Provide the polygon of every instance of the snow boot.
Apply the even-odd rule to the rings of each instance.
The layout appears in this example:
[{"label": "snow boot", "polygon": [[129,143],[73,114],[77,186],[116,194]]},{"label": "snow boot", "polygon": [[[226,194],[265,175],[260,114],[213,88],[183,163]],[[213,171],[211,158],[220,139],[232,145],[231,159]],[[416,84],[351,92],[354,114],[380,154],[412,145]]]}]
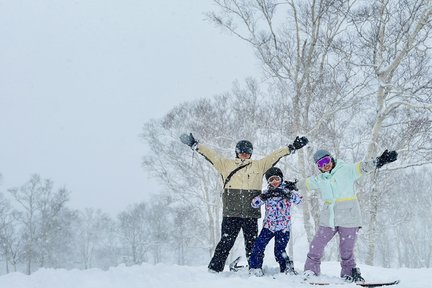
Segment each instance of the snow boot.
[{"label": "snow boot", "polygon": [[365,283],[365,279],[361,276],[360,269],[361,268],[357,268],[355,267],[353,268],[352,269],[352,274],[353,282],[358,283]]},{"label": "snow boot", "polygon": [[314,272],[310,270],[307,270],[303,272],[303,279],[306,281],[310,279],[312,278],[310,277],[314,277],[317,276]]},{"label": "snow boot", "polygon": [[249,269],[249,275],[253,276],[260,277],[264,276],[264,274],[261,268],[253,268]]},{"label": "snow boot", "polygon": [[208,272],[213,274],[217,274],[220,272],[215,270],[214,270],[210,268],[208,268]]},{"label": "snow boot", "polygon": [[344,281],[348,282],[361,283],[365,283],[365,281],[363,277],[361,276],[360,269],[355,267],[351,269],[353,270],[352,271],[351,275],[347,275],[343,276],[344,280]]},{"label": "snow boot", "polygon": [[286,268],[283,272],[283,273],[292,275],[296,275],[300,274],[294,269],[294,266],[293,261],[289,260],[286,262],[287,266]]}]

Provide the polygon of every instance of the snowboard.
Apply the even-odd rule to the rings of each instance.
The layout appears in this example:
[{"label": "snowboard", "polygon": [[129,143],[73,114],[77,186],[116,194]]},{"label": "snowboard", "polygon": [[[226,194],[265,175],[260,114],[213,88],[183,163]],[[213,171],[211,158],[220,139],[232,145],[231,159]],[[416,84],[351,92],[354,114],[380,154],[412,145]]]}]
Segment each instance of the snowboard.
[{"label": "snowboard", "polygon": [[[394,280],[396,281],[382,282],[372,282],[358,283],[354,283],[355,284],[359,286],[366,287],[378,287],[395,285],[399,283],[401,281],[397,280]],[[333,283],[329,282],[305,282],[311,285],[338,285],[353,284],[353,283],[347,282],[337,282]]]}]

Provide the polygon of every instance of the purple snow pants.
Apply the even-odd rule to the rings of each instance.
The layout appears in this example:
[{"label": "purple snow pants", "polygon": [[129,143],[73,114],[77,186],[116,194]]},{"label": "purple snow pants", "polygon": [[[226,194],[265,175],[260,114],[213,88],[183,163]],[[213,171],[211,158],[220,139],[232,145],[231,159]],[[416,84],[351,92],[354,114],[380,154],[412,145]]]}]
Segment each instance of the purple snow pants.
[{"label": "purple snow pants", "polygon": [[357,238],[357,234],[359,227],[352,228],[338,227],[333,228],[320,226],[313,239],[310,245],[309,253],[308,253],[304,268],[304,271],[308,270],[313,271],[316,275],[320,275],[320,269],[321,259],[324,253],[324,249],[330,240],[331,240],[337,232],[340,238],[339,249],[341,260],[341,272],[340,276],[350,275],[351,277],[352,270],[356,265],[354,255],[354,246]]}]

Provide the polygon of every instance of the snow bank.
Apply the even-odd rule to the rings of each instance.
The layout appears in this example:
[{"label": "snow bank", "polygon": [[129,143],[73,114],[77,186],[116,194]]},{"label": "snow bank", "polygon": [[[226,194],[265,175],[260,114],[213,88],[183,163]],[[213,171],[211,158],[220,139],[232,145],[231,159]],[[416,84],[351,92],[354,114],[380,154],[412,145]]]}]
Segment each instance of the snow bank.
[{"label": "snow bank", "polygon": [[[0,277],[0,288],[117,288],[215,288],[230,287],[241,288],[270,287],[274,288],[281,287],[315,287],[302,283],[301,277],[295,277],[278,273],[277,266],[264,266],[266,276],[260,278],[249,277],[247,271],[233,272],[226,272],[215,274],[207,272],[206,266],[181,266],[169,264],[160,264],[156,265],[144,264],[137,266],[119,266],[106,271],[97,269],[83,270],[42,269],[29,276],[19,273],[11,273]],[[370,281],[386,281],[400,279],[401,283],[394,288],[419,288],[432,287],[432,269],[409,269],[405,268],[390,269],[360,265],[363,276]],[[338,262],[324,262],[322,266],[322,273],[327,275],[326,279],[338,276],[340,267]],[[359,287],[352,284],[347,284],[342,287]],[[336,287],[341,288],[341,285],[332,285],[324,287]],[[302,267],[303,263],[295,263],[297,267]]]}]

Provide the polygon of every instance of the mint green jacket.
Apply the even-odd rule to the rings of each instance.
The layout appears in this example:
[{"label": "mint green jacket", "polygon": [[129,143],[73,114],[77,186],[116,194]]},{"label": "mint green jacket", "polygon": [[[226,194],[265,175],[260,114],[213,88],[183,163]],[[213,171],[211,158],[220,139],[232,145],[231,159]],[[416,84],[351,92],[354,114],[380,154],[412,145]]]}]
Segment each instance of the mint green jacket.
[{"label": "mint green jacket", "polygon": [[365,172],[369,172],[375,166],[369,162],[360,162],[353,164],[348,164],[340,160],[335,160],[336,165],[330,172],[322,173],[317,176],[306,178],[306,190],[319,190],[324,204],[320,214],[320,225],[333,228],[337,226],[342,227],[361,227],[361,218],[360,207],[356,196],[355,185],[356,180],[362,176]]}]

